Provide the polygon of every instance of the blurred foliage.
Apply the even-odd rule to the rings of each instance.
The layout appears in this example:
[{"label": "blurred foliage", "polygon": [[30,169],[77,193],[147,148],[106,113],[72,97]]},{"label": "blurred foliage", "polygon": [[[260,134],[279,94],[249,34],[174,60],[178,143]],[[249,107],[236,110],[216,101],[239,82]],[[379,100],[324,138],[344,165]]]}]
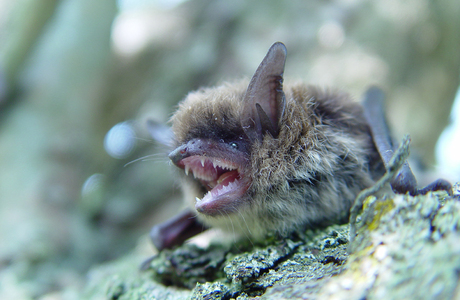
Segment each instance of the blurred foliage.
[{"label": "blurred foliage", "polygon": [[[145,124],[149,118],[165,123],[175,106],[189,91],[244,76],[250,77],[271,44],[276,41],[283,41],[288,49],[286,80],[299,78],[311,83],[342,88],[358,99],[369,85],[376,84],[388,91],[388,114],[396,136],[411,132],[414,148],[429,165],[433,164],[433,144],[448,121],[447,117],[459,82],[460,60],[460,2],[453,0],[432,1],[424,0],[378,0],[294,1],[190,0],[174,7],[174,1],[135,1],[85,0],[0,0],[0,236],[0,299],[29,299],[51,294],[66,287],[79,285],[86,270],[92,265],[120,256],[134,247],[141,236],[146,234],[151,226],[177,212],[181,205],[166,157],[167,149],[150,141]],[[104,150],[104,137],[113,126],[128,120],[135,134],[132,151],[117,160]],[[144,160],[125,165],[144,156]]]}]

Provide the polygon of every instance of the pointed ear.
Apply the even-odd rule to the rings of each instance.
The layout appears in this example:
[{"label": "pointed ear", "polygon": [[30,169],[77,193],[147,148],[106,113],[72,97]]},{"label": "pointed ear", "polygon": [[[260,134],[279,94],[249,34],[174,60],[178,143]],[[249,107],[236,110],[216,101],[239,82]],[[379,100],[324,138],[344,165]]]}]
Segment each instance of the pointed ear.
[{"label": "pointed ear", "polygon": [[280,121],[283,115],[285,107],[285,97],[282,86],[283,84],[283,77],[286,55],[287,51],[285,46],[282,42],[277,42],[271,46],[268,52],[256,71],[251,80],[243,100],[244,102],[240,121],[244,131],[251,141],[262,140],[264,135],[268,132],[275,138],[278,136],[280,128]]}]

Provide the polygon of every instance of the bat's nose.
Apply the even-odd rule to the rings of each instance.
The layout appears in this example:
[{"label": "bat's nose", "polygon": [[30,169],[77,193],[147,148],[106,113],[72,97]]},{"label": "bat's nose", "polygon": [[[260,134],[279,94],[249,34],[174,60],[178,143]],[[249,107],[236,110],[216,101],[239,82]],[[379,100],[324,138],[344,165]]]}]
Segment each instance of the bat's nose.
[{"label": "bat's nose", "polygon": [[171,152],[168,156],[174,164],[176,164],[181,160],[186,157],[188,152],[187,144],[180,146]]},{"label": "bat's nose", "polygon": [[178,147],[169,154],[168,156],[174,164],[178,165],[178,162],[187,157],[194,155],[203,155],[204,153],[203,149],[204,143],[201,139],[195,139],[191,140],[185,144]]}]

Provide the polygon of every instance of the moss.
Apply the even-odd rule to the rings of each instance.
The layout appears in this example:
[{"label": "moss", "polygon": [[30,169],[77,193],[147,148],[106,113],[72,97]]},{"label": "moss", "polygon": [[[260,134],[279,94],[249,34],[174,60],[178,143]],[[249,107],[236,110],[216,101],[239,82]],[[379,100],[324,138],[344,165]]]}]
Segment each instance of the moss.
[{"label": "moss", "polygon": [[253,245],[244,241],[231,245],[213,244],[206,249],[187,244],[172,250],[163,251],[149,262],[147,270],[142,272],[137,270],[138,265],[126,260],[103,267],[103,276],[93,276],[101,270],[92,271],[91,289],[87,289],[86,299],[95,299],[94,295],[101,294],[107,299],[251,299],[259,297],[263,299],[295,299],[336,297],[346,299],[362,299],[415,298],[424,299],[457,297],[458,270],[460,270],[460,205],[457,199],[444,193],[430,193],[423,196],[411,197],[407,195],[388,195],[380,198],[370,197],[365,199],[362,213],[356,223],[358,235],[353,242],[355,251],[349,254],[349,225],[334,226],[297,233],[283,239],[271,236],[261,243]]},{"label": "moss", "polygon": [[203,249],[191,244],[186,244],[173,250],[165,250],[161,252],[155,257],[151,261],[148,267],[152,274],[154,279],[163,284],[169,286],[171,285],[191,289],[198,283],[203,283],[217,280],[226,276],[222,269],[222,265],[225,261],[225,257],[231,251],[231,247],[222,245],[214,244],[208,249]]},{"label": "moss", "polygon": [[[460,267],[460,246],[458,242],[460,236],[458,231],[460,208],[459,202],[452,197],[447,197],[445,193],[430,193],[423,196],[411,197],[407,195],[397,195],[390,199],[383,198],[367,204],[362,214],[359,231],[360,238],[355,241],[362,243],[356,247],[357,251],[350,255],[345,272],[331,279],[319,295],[324,298],[333,295],[339,298],[356,299],[362,298],[373,299],[384,299],[388,298],[399,299],[411,298],[424,299],[446,299],[455,298],[458,279],[457,271]],[[377,210],[388,208],[389,199],[394,207],[383,212]],[[366,215],[374,216],[370,222],[366,222]]]},{"label": "moss", "polygon": [[[372,211],[373,213],[371,220],[367,221],[367,225],[366,230],[373,231],[379,227],[381,217],[391,211],[395,206],[393,200],[390,198],[377,199],[375,196],[370,196],[364,201],[363,208],[364,211]],[[372,206],[372,209],[367,207]]]},{"label": "moss", "polygon": [[229,261],[224,268],[224,272],[226,273],[228,279],[234,284],[246,283],[259,277],[264,273],[276,266],[278,262],[293,252],[293,250],[301,243],[295,243],[290,240],[286,240],[282,245],[276,245],[257,250],[253,252],[249,252],[239,255],[238,255]]},{"label": "moss", "polygon": [[219,282],[212,283],[208,283],[202,284],[198,283],[191,295],[191,300],[199,300],[203,299],[203,300],[207,299],[212,300],[222,300],[230,298],[230,292],[228,287],[223,284]]},{"label": "moss", "polygon": [[346,251],[348,228],[345,224],[320,230],[309,230],[300,234],[295,234],[285,239],[270,237],[265,241],[254,246],[249,246],[245,241],[232,246],[213,244],[205,250],[193,245],[183,245],[174,250],[165,250],[152,259],[147,270],[155,280],[166,285],[190,288],[193,299],[206,299],[210,294],[219,299],[239,298],[259,296],[264,294],[267,288],[277,285],[288,285],[297,282],[309,281],[338,274],[345,264],[347,257]]}]

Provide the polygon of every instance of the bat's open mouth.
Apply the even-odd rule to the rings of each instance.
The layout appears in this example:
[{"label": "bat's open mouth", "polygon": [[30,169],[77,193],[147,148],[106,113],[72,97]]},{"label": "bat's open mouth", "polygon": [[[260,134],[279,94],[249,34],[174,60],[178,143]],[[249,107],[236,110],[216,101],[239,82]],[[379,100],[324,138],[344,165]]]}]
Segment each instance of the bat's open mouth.
[{"label": "bat's open mouth", "polygon": [[233,212],[236,208],[240,199],[245,193],[249,186],[248,180],[243,175],[238,164],[221,158],[210,157],[197,155],[193,155],[182,159],[175,164],[184,169],[187,175],[191,173],[208,191],[202,199],[196,198],[196,209],[201,213],[212,216]]},{"label": "bat's open mouth", "polygon": [[195,207],[197,211],[203,214],[211,216],[218,216],[236,212],[241,204],[244,203],[243,196],[250,186],[251,182],[248,176],[244,176],[244,170],[249,158],[246,152],[239,149],[237,142],[226,143],[209,139],[204,139],[199,138],[190,140],[178,147],[169,154],[169,157],[175,165],[183,169],[187,175],[191,173],[205,188],[208,192],[204,195],[202,199],[197,198]]},{"label": "bat's open mouth", "polygon": [[198,212],[211,216],[224,214],[233,212],[236,208],[240,198],[244,195],[249,186],[247,179],[243,178],[238,165],[232,162],[219,158],[194,155],[182,159],[177,165],[184,168],[186,174],[192,173],[195,178],[201,182],[201,183],[208,191],[202,199],[196,198],[196,203],[195,207]]}]

